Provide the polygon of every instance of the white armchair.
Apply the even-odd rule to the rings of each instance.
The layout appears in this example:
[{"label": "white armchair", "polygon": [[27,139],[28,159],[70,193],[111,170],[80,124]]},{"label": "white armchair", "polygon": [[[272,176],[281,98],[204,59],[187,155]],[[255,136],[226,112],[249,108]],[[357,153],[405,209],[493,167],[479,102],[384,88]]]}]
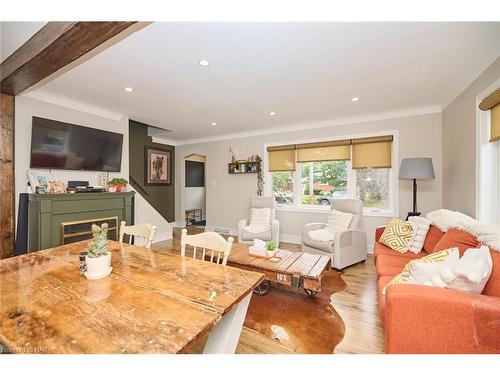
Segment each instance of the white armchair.
[{"label": "white armchair", "polygon": [[279,244],[279,221],[275,219],[275,201],[274,197],[265,197],[257,196],[250,199],[250,208],[271,208],[270,223],[270,230],[259,233],[252,233],[245,230],[245,229],[249,224],[249,219],[246,218],[239,221],[238,226],[238,242],[249,244],[253,243],[254,238],[266,241],[273,241],[277,244]]},{"label": "white armchair", "polygon": [[341,269],[367,259],[367,242],[366,233],[358,229],[358,225],[363,208],[362,202],[358,199],[334,199],[331,203],[331,208],[339,211],[353,213],[353,217],[348,230],[335,233],[333,241],[318,241],[313,239],[309,236],[309,232],[320,229],[326,229],[327,223],[311,223],[304,225],[302,233],[302,250],[305,252],[327,255],[331,257],[332,267],[336,269]]}]

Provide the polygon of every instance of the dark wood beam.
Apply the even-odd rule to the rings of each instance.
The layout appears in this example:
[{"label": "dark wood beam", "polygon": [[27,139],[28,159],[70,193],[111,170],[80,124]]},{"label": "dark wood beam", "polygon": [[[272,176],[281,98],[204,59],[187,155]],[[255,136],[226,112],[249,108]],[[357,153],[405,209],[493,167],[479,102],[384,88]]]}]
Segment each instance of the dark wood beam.
[{"label": "dark wood beam", "polygon": [[15,101],[13,96],[2,94],[0,96],[0,198],[0,259],[6,258],[13,255],[14,243],[14,222],[14,205],[14,130],[14,109]]},{"label": "dark wood beam", "polygon": [[4,61],[0,64],[1,93],[12,95],[17,95],[81,57],[131,26],[137,22],[48,22],[22,46]]}]

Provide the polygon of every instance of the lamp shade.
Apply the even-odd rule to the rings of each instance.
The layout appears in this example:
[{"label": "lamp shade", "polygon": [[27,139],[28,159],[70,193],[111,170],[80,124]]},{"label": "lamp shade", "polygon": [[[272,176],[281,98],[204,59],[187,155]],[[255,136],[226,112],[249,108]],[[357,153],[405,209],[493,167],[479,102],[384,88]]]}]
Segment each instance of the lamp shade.
[{"label": "lamp shade", "polygon": [[433,167],[432,158],[406,158],[401,160],[400,170],[399,171],[399,179],[431,179],[435,178],[434,170]]}]

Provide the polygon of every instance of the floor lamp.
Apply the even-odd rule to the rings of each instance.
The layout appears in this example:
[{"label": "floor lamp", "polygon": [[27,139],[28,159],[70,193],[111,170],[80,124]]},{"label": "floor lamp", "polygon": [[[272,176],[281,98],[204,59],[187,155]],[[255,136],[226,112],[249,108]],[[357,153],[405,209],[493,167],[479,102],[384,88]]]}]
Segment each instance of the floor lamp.
[{"label": "floor lamp", "polygon": [[432,160],[432,158],[407,158],[401,160],[401,164],[399,172],[399,179],[413,179],[413,212],[409,212],[406,220],[411,216],[420,216],[420,212],[417,211],[417,179],[434,179],[435,177]]}]

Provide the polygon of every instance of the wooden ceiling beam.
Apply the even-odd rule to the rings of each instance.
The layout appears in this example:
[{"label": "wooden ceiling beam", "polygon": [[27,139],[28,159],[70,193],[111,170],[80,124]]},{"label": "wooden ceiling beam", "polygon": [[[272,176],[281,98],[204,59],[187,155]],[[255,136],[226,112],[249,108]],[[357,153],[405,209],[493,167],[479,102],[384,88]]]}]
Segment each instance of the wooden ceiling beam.
[{"label": "wooden ceiling beam", "polygon": [[125,30],[136,23],[134,20],[130,22],[49,22],[43,27],[15,52],[0,64],[1,93],[12,95],[17,95],[61,69]]}]

